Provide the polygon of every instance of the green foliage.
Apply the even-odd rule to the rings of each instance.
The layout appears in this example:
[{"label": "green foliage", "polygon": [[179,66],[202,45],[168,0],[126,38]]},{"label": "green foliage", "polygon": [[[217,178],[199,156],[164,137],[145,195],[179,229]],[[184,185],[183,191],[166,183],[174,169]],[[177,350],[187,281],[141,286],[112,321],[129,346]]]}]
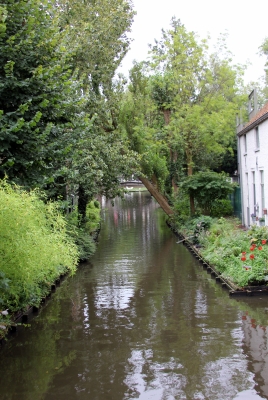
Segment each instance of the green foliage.
[{"label": "green foliage", "polygon": [[266,102],[268,99],[268,37],[266,37],[263,42],[259,49],[261,55],[266,57],[266,61],[264,70],[265,72],[264,84],[264,88],[261,90],[261,94],[264,101],[263,102],[263,103]]},{"label": "green foliage", "polygon": [[[268,279],[268,231],[267,227],[260,228],[255,226],[248,231],[239,230],[240,220],[220,218],[219,220],[204,216],[194,218],[179,226],[178,230],[186,236],[191,243],[200,246],[200,254],[224,277],[240,287],[251,285],[267,284]],[[253,259],[249,258],[251,254],[255,255]],[[252,243],[257,244],[253,250]],[[245,254],[245,260],[242,259]],[[266,240],[265,244],[262,243]]]},{"label": "green foliage", "polygon": [[165,193],[170,195],[175,191],[182,176],[191,175],[197,170],[210,168],[219,171],[225,170],[230,173],[236,169],[236,162],[235,117],[240,107],[245,100],[245,96],[241,94],[241,77],[243,73],[243,68],[232,64],[231,56],[226,49],[224,37],[219,41],[218,49],[210,55],[207,40],[200,40],[194,32],[187,31],[186,27],[178,20],[173,17],[170,29],[162,30],[162,38],[150,47],[149,62],[135,63],[130,73],[130,83],[122,103],[120,118],[121,129],[127,134],[131,147],[142,155],[142,171],[158,188],[163,190],[163,186],[154,170],[156,156],[162,171],[168,170],[165,181]]},{"label": "green foliage", "polygon": [[2,300],[5,307],[13,311],[23,308],[29,305],[38,305],[42,297],[49,292],[51,285],[60,274],[75,270],[78,258],[77,248],[67,232],[66,222],[58,210],[58,205],[51,202],[45,203],[39,199],[38,193],[34,191],[29,193],[22,190],[18,187],[12,187],[2,181],[0,188],[0,195],[1,199],[0,206],[0,252],[1,256],[0,271],[8,282],[8,288],[2,294]]},{"label": "green foliage", "polygon": [[93,238],[100,227],[100,219],[101,221],[100,212],[100,203],[96,200],[88,203],[86,209],[86,217],[83,223],[79,225],[78,232],[78,236],[76,241],[79,251],[79,257],[82,262],[89,259],[91,255],[95,252],[96,246],[95,242]]},{"label": "green foliage", "polygon": [[79,260],[82,261],[88,260],[93,253],[95,252],[96,246],[95,242],[93,238],[94,234],[98,231],[100,224],[100,209],[99,202],[95,200],[87,204],[86,211],[86,218],[81,222],[83,216],[79,215],[77,207],[70,213],[66,217],[68,225],[67,226],[69,235],[72,237],[78,248]]},{"label": "green foliage", "polygon": [[173,222],[176,229],[186,237],[187,237],[190,242],[194,244],[199,244],[202,240],[203,236],[207,234],[208,231],[212,225],[214,221],[212,217],[203,215],[191,217],[183,215],[179,215],[179,216],[175,214],[175,217]]},{"label": "green foliage", "polygon": [[128,143],[123,141],[119,134],[115,131],[106,134],[99,126],[98,121],[94,118],[90,119],[87,114],[81,114],[73,123],[72,128],[66,131],[62,139],[69,144],[68,161],[61,167],[61,175],[73,186],[78,185],[83,188],[87,198],[86,204],[95,196],[99,194],[103,194],[109,198],[113,198],[122,192],[120,185],[119,177],[128,177],[133,173],[138,171],[139,156],[128,148]]},{"label": "green foliage", "polygon": [[58,199],[65,196],[66,186],[86,188],[86,194],[89,200],[102,189],[109,197],[119,193],[119,185],[118,176],[135,172],[136,156],[128,150],[127,145],[117,130],[118,106],[124,87],[124,78],[113,79],[117,68],[129,45],[127,34],[134,14],[131,3],[125,0],[103,0],[99,2],[82,2],[74,0],[52,2],[45,0],[32,0],[22,1],[8,0],[0,10],[0,21],[5,27],[5,32],[0,35],[0,139],[0,175],[29,188],[40,187],[45,190],[50,198]]},{"label": "green foliage", "polygon": [[5,21],[7,16],[7,12],[6,7],[4,7],[0,6],[0,37],[4,35],[6,30],[6,26]]},{"label": "green foliage", "polygon": [[81,261],[85,261],[89,259],[94,253],[96,249],[96,245],[92,238],[88,232],[84,227],[79,227],[77,231],[77,235],[75,241],[75,242],[78,248],[79,256],[79,260]]},{"label": "green foliage", "polygon": [[188,194],[182,190],[180,190],[179,194],[176,196],[174,196],[173,207],[175,220],[179,222],[179,226],[181,224],[185,224],[187,220],[188,220],[190,216],[189,199]]},{"label": "green foliage", "polygon": [[[236,224],[239,221],[227,220],[222,218],[217,221],[215,221],[208,232],[200,236],[200,241],[203,247],[200,250],[204,258],[220,272],[223,276],[241,287],[251,285],[265,284],[268,279],[268,247],[267,243],[263,244],[263,240],[268,240],[268,232],[267,227],[259,228],[254,226],[250,231],[243,231],[237,228]],[[256,246],[253,250],[252,244],[255,242]],[[251,260],[252,255],[255,257]],[[242,259],[244,255],[245,259]]]},{"label": "green foliage", "polygon": [[100,0],[92,2],[88,0],[81,2],[81,0],[55,0],[54,2],[56,7],[59,11],[60,25],[65,31],[65,38],[63,42],[66,47],[71,48],[75,54],[73,68],[77,70],[83,82],[84,89],[89,87],[98,96],[102,90],[108,90],[117,68],[122,60],[128,49],[130,44],[130,39],[127,34],[130,30],[134,15],[133,7],[131,1],[125,0]]},{"label": "green foliage", "polygon": [[85,227],[86,231],[90,234],[94,232],[99,229],[101,217],[100,216],[100,206],[99,201],[95,200],[88,203],[88,204],[86,208],[86,216]]},{"label": "green foliage", "polygon": [[231,202],[229,199],[216,199],[216,200],[212,202],[211,211],[211,216],[214,217],[218,218],[222,217],[234,215],[232,214],[234,213],[233,208]]},{"label": "green foliage", "polygon": [[162,191],[164,190],[164,184],[169,174],[165,157],[162,156],[156,153],[153,150],[143,154],[142,163],[141,161],[142,170],[145,175],[150,177],[152,179],[156,179],[158,188]]},{"label": "green foliage", "polygon": [[56,126],[67,120],[72,107],[66,99],[70,97],[70,77],[69,64],[70,58],[67,52],[57,44],[62,40],[63,33],[58,30],[57,19],[51,18],[53,10],[50,2],[30,0],[24,1],[7,0],[5,4],[5,33],[0,36],[0,51],[1,55],[0,64],[0,157],[1,161],[0,172],[2,177],[6,174],[12,179],[22,184],[34,185],[43,181],[42,175],[48,175],[50,168],[52,169],[51,161],[56,155],[49,153],[51,141],[55,141],[60,132]]},{"label": "green foliage", "polygon": [[8,310],[2,310],[2,308],[4,304],[3,294],[8,292],[9,288],[9,279],[6,278],[4,273],[1,270],[0,273],[0,321],[0,340],[5,333],[10,324],[10,319],[9,315]]},{"label": "green foliage", "polygon": [[171,29],[163,30],[161,40],[151,47],[150,55],[151,59],[152,89],[152,96],[159,110],[170,110],[170,119],[166,133],[166,139],[171,150],[174,151],[174,143],[178,144],[184,151],[189,175],[191,174],[194,166],[204,158],[208,160],[215,159],[218,155],[222,156],[227,153],[233,154],[232,148],[235,136],[235,116],[240,106],[244,101],[246,97],[239,94],[242,69],[231,65],[231,56],[226,50],[223,36],[216,53],[208,54],[208,44],[206,40],[200,41],[194,32],[189,32],[180,21],[173,18],[171,22]]},{"label": "green foliage", "polygon": [[[205,214],[210,214],[213,206],[214,210],[217,205],[216,200],[225,200],[228,194],[232,193],[234,187],[227,175],[223,173],[219,174],[211,171],[205,172],[200,172],[186,178],[180,185],[183,190],[187,191],[189,195],[193,197],[197,202],[199,206]],[[225,203],[225,208],[227,205]]]}]

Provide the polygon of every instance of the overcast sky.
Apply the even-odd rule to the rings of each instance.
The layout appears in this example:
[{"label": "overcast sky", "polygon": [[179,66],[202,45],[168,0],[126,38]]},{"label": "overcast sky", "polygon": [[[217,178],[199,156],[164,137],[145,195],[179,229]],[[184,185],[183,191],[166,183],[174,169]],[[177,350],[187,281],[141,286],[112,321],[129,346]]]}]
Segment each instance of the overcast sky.
[{"label": "overcast sky", "polygon": [[258,55],[258,48],[266,37],[268,37],[268,0],[227,0],[223,1],[213,0],[133,0],[134,7],[137,13],[132,28],[131,36],[134,40],[131,46],[131,49],[122,63],[122,71],[126,74],[131,67],[134,59],[141,61],[146,59],[148,50],[148,44],[153,43],[155,38],[160,40],[161,36],[161,28],[168,29],[172,16],[180,19],[188,31],[193,31],[197,33],[200,38],[205,38],[209,34],[214,43],[221,33],[228,32],[229,37],[227,42],[229,50],[233,53],[235,62],[243,64],[250,60],[252,64],[249,68],[245,76],[245,82],[252,80],[257,81],[264,73],[264,68],[265,58]]}]

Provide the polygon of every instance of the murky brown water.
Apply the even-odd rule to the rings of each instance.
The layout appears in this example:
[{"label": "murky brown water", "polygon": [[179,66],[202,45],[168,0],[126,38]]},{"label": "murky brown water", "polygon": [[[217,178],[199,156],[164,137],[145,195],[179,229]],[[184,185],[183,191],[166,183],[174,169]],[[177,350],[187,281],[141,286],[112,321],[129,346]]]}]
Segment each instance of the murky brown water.
[{"label": "murky brown water", "polygon": [[28,329],[22,330],[8,343],[0,354],[0,400],[115,400],[138,399],[142,400],[205,399],[211,400],[238,399],[268,399],[268,356],[267,341],[268,298],[230,299],[227,294],[203,269],[182,244],[176,244],[177,239],[166,226],[163,213],[147,193],[127,194],[124,202],[117,200],[114,208],[110,202],[104,204],[105,209],[98,249],[90,264],[83,264],[76,275],[63,283]]}]

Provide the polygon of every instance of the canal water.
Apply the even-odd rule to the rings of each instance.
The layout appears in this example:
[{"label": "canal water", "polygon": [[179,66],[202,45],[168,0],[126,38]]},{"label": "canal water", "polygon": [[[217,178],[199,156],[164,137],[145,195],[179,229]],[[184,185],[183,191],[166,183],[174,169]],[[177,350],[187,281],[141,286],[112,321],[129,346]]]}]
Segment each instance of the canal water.
[{"label": "canal water", "polygon": [[125,199],[116,199],[115,204],[103,200],[103,219],[97,252],[89,263],[82,264],[75,276],[65,280],[53,295],[51,299],[31,322],[30,326],[19,330],[0,351],[0,400],[117,400],[138,399],[142,400],[205,399],[210,400],[241,399],[268,399],[268,362],[267,337],[268,303],[267,298],[232,299],[210,276],[183,245],[175,242],[179,239],[167,228],[163,212],[147,192],[125,194]]}]

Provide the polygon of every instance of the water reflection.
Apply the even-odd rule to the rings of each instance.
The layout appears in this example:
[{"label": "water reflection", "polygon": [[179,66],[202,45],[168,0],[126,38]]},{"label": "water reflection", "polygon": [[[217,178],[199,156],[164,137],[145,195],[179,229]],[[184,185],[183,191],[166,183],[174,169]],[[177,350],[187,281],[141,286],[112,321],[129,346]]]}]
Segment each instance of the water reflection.
[{"label": "water reflection", "polygon": [[65,281],[29,329],[19,335],[1,354],[0,369],[1,400],[19,399],[24,400],[71,400],[75,399],[112,400],[140,399],[144,400],[199,399],[253,399],[268,398],[267,373],[267,317],[264,300],[253,299],[236,301],[230,298],[202,268],[183,245],[176,244],[176,239],[166,226],[163,214],[148,193],[126,194],[125,200],[117,199],[114,206],[102,199],[104,212],[102,228],[97,252],[89,264],[82,264],[76,276]]}]

